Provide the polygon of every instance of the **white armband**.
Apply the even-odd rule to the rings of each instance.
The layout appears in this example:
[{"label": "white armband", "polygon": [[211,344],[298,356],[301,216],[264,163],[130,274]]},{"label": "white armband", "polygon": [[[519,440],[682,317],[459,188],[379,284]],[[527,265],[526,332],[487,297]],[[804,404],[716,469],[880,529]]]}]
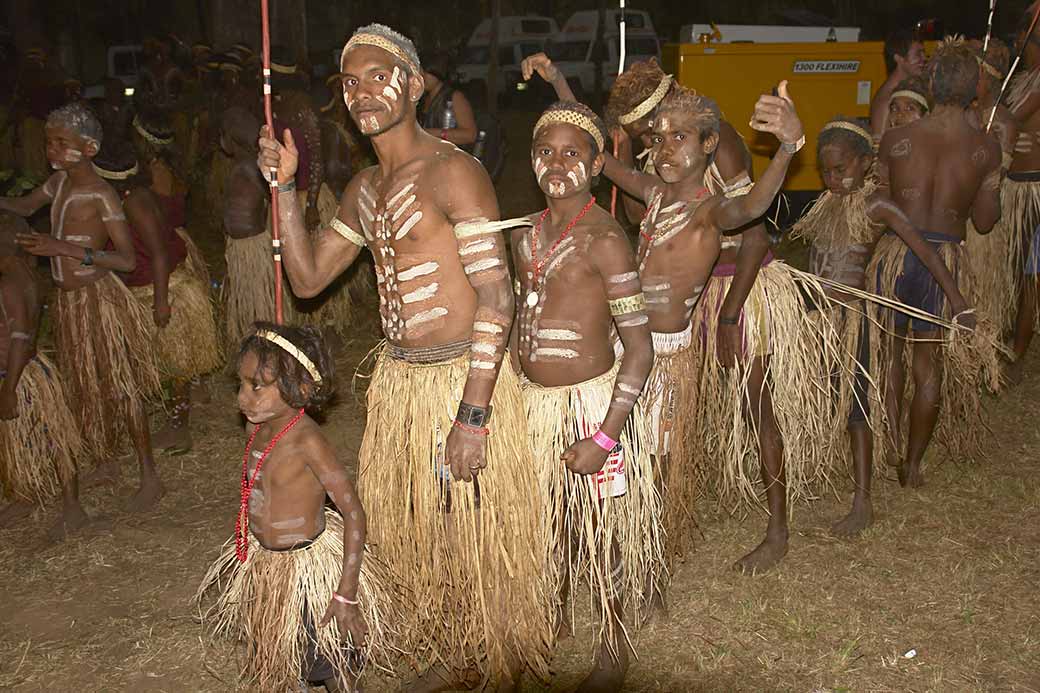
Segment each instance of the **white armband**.
[{"label": "white armband", "polygon": [[527,217],[496,221],[490,221],[486,219],[475,219],[458,223],[454,227],[454,232],[457,239],[462,239],[476,236],[489,234],[508,229],[523,226],[533,226],[533,222]]},{"label": "white armband", "polygon": [[330,227],[342,237],[348,241],[362,248],[366,246],[365,238],[353,230],[337,217],[333,217],[330,222]]}]

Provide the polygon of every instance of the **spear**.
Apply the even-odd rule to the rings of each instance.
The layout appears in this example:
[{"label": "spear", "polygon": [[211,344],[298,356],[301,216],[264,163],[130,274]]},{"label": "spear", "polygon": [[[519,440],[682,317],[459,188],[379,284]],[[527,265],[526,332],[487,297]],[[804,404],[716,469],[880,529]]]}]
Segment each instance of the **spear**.
[{"label": "spear", "polygon": [[[619,32],[619,56],[618,77],[622,74],[625,68],[626,54],[626,29],[625,0],[619,0],[620,9]],[[616,185],[612,185],[611,198],[611,215],[616,218],[616,209],[618,189]],[[616,159],[619,153],[617,140],[613,144],[613,154]]]},{"label": "spear", "polygon": [[990,0],[989,15],[988,14],[987,32],[984,40],[982,52],[984,57],[988,48],[988,44],[990,40],[992,33],[994,14],[995,12],[996,0]]},{"label": "spear", "polygon": [[[281,257],[281,243],[279,229],[278,183],[277,169],[272,168],[269,173],[271,196],[271,218],[272,244],[275,282],[274,286],[275,324],[282,324],[283,320],[282,304],[283,300]],[[269,0],[261,0],[262,55],[264,112],[266,125],[272,137],[277,138],[273,125],[270,55],[270,33]]]},{"label": "spear", "polygon": [[[1002,101],[1005,91],[1013,75],[1023,56],[1035,28],[1040,17],[1040,1],[1034,4],[1036,8],[1030,26],[1023,39],[1017,55],[1008,72],[1003,82],[997,99],[995,103],[998,104]],[[992,126],[997,108],[994,107],[987,124],[986,131],[989,132]]]}]

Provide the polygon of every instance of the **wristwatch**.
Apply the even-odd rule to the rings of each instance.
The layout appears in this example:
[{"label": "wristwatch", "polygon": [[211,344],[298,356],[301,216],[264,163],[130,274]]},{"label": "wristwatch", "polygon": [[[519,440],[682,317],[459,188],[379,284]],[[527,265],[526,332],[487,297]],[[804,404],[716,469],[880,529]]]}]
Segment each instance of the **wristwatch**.
[{"label": "wristwatch", "polygon": [[781,144],[781,148],[786,152],[790,154],[795,154],[803,148],[806,142],[804,134],[796,141],[791,143],[783,142]]},{"label": "wristwatch", "polygon": [[485,428],[490,420],[492,410],[491,406],[483,408],[461,402],[459,406],[455,420],[461,424],[468,426],[479,428]]},{"label": "wristwatch", "polygon": [[84,256],[81,262],[82,266],[93,266],[94,262],[94,250],[87,246],[84,250]]}]

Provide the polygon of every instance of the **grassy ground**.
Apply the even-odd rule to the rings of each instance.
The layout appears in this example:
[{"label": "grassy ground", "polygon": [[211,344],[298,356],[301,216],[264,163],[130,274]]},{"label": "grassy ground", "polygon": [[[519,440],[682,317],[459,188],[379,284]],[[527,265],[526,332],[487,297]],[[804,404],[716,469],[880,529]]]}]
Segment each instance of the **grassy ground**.
[{"label": "grassy ground", "polygon": [[[929,459],[928,483],[921,491],[902,491],[895,483],[879,481],[875,490],[876,525],[856,541],[839,541],[829,536],[828,525],[845,511],[845,498],[828,497],[794,510],[790,554],[775,572],[750,579],[728,569],[731,563],[759,540],[765,518],[718,516],[707,506],[698,509],[702,537],[697,551],[675,570],[670,595],[670,616],[633,635],[639,656],[629,675],[626,691],[1040,691],[1040,555],[1040,492],[1036,478],[1040,470],[1040,374],[1034,357],[1023,384],[987,404],[990,461],[971,467],[955,460]],[[237,477],[244,439],[228,378],[218,375],[208,379],[213,401],[197,406],[193,418],[196,448],[184,457],[159,457],[167,492],[157,512],[139,517],[121,512],[121,503],[134,489],[131,469],[119,487],[85,491],[87,511],[106,522],[58,546],[45,545],[42,532],[52,519],[47,511],[0,535],[0,691],[235,691],[233,648],[206,641],[189,601],[202,575],[232,529],[238,500]],[[326,433],[353,470],[364,422],[364,409],[349,376],[377,338],[375,323],[365,320],[352,328],[340,357],[340,397],[327,416]],[[515,143],[512,160],[499,189],[505,216],[541,208],[523,153]],[[551,690],[571,689],[590,663],[581,629],[577,636],[559,644]],[[215,237],[202,243],[215,262],[221,245]],[[376,679],[367,690],[395,690],[392,682]],[[526,143],[527,133],[511,127],[512,142]]]}]

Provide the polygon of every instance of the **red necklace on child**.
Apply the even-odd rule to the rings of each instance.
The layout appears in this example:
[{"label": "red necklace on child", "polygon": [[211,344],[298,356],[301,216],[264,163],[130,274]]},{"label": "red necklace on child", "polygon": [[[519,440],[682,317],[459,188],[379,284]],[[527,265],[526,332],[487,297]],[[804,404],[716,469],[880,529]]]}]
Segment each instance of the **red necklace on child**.
[{"label": "red necklace on child", "polygon": [[304,416],[305,410],[301,408],[294,418],[286,424],[281,431],[272,438],[261,455],[251,478],[248,474],[248,462],[252,447],[261,425],[256,425],[247,443],[243,459],[240,506],[235,529],[236,555],[238,561],[244,563],[248,556],[248,506],[250,496],[264,461],[275,446]]},{"label": "red necklace on child", "polygon": [[540,274],[542,269],[563,241],[568,237],[575,226],[596,203],[596,198],[592,197],[579,213],[568,223],[563,232],[540,262],[537,258],[537,242],[543,222],[550,212],[548,208],[543,212],[529,237],[529,246],[532,258],[532,288],[526,298],[527,305],[533,308],[539,302],[538,283]]}]

